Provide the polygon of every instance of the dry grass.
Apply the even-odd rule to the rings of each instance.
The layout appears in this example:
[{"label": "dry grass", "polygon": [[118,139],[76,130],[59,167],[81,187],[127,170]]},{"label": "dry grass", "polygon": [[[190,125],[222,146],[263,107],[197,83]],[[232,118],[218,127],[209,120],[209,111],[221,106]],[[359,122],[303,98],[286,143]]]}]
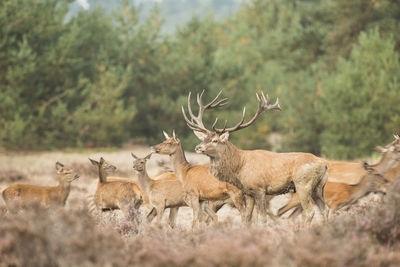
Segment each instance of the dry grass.
[{"label": "dry grass", "polygon": [[[75,166],[81,173],[83,179],[75,181],[65,208],[46,210],[36,207],[14,214],[6,213],[5,209],[0,209],[0,266],[163,266],[167,265],[192,266],[340,266],[400,266],[400,182],[395,185],[381,203],[368,203],[333,215],[328,223],[316,222],[309,228],[300,223],[282,219],[259,227],[247,227],[240,224],[239,213],[226,206],[218,214],[221,222],[216,225],[194,230],[190,230],[191,213],[188,208],[180,210],[177,229],[164,228],[160,229],[142,222],[126,221],[119,211],[107,212],[100,217],[90,214],[86,206],[86,198],[95,191],[97,173],[91,170],[88,157],[99,158],[100,154],[94,153],[66,154],[53,152],[49,153],[26,155],[0,156],[0,170],[17,171],[25,175],[26,182],[37,184],[57,184],[54,180],[54,163],[57,159],[69,166]],[[116,153],[105,153],[101,155],[114,164],[127,174],[131,174],[131,159],[128,151]],[[160,158],[156,157],[149,162],[149,170],[154,176],[158,171],[157,162]],[[189,159],[204,163],[208,160],[189,153]],[[140,155],[147,153],[146,148],[137,148],[134,153]],[[281,197],[274,200],[273,209],[285,200]],[[141,209],[139,216],[141,220],[146,211]],[[2,181],[2,189],[10,181]]]}]

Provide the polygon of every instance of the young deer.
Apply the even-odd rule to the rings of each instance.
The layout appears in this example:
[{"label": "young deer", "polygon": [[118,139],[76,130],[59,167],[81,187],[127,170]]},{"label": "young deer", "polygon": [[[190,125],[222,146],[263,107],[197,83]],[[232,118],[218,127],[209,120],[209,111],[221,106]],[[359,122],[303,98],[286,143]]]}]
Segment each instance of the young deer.
[{"label": "young deer", "polygon": [[[172,229],[175,225],[175,218],[179,208],[183,206],[187,206],[184,200],[183,188],[181,184],[173,173],[165,173],[152,179],[148,176],[146,168],[146,162],[151,157],[151,153],[144,158],[140,158],[131,153],[132,157],[134,158],[133,163],[133,169],[137,172],[140,186],[148,197],[150,205],[156,210],[157,221],[157,225],[161,225],[162,217],[166,208],[170,208],[170,213],[169,224]],[[152,216],[151,212],[148,216],[148,221],[151,222]]]},{"label": "young deer", "polygon": [[107,210],[119,209],[125,214],[126,218],[130,218],[131,216],[129,211],[131,207],[138,209],[143,201],[143,197],[140,189],[136,184],[127,182],[117,182],[119,181],[109,182],[107,180],[107,176],[115,172],[116,167],[108,163],[101,157],[100,161],[96,161],[89,158],[90,162],[95,166],[98,167],[99,178],[99,182],[96,191],[94,195],[94,203],[100,215],[102,211]]},{"label": "young deer", "polygon": [[248,127],[265,111],[275,109],[280,110],[279,101],[272,105],[268,97],[257,94],[258,106],[256,114],[245,124],[245,108],[241,120],[234,126],[229,128],[225,126],[221,129],[216,128],[217,119],[213,125],[213,131],[206,129],[202,120],[204,111],[224,102],[226,99],[221,100],[215,104],[221,92],[207,105],[202,104],[202,94],[196,96],[199,107],[198,116],[193,115],[190,105],[190,92],[188,96],[188,111],[191,119],[189,120],[182,106],[182,112],[187,125],[193,130],[195,134],[202,142],[195,147],[196,152],[209,156],[212,174],[221,181],[228,182],[236,186],[249,196],[247,219],[250,220],[255,200],[261,217],[265,222],[267,213],[266,206],[266,195],[276,195],[296,190],[299,195],[301,204],[304,209],[306,223],[310,223],[314,215],[314,211],[312,207],[314,200],[326,219],[328,212],[323,196],[323,191],[327,178],[327,167],[323,160],[309,153],[277,153],[264,150],[241,150],[228,141],[229,133]]},{"label": "young deer", "polygon": [[[366,163],[362,164],[356,163],[339,162],[333,161],[334,162],[327,161],[329,168],[328,182],[327,183],[324,190],[325,198],[329,206],[334,209],[340,208],[339,204],[343,203],[350,204],[349,199],[353,197],[357,199],[364,196],[370,192],[376,192],[376,183],[382,181],[381,176],[384,176],[392,182],[399,173],[400,165],[400,144],[398,136],[395,135],[395,140],[384,148],[381,148],[382,156],[378,163],[371,165]],[[278,216],[280,216],[289,210],[299,205],[299,202],[297,194],[293,194],[290,201],[278,211]],[[357,184],[349,184],[342,181],[357,181]],[[297,212],[302,209],[296,208]],[[352,166],[355,164],[359,165],[356,167]],[[361,175],[361,179],[357,177]],[[292,215],[296,215],[294,212]]]},{"label": "young deer", "polygon": [[[358,184],[354,185],[349,185],[344,183],[332,182],[327,181],[324,191],[324,195],[326,202],[331,209],[335,211],[343,207],[351,205],[357,202],[361,198],[372,192],[379,193],[385,193],[388,180],[376,169],[364,163],[364,167],[367,171]],[[296,216],[302,209],[297,194],[293,194],[291,200],[283,207],[278,210],[278,216],[281,216],[288,211],[295,208],[294,212],[289,216],[291,217]]]},{"label": "young deer", "polygon": [[[367,173],[362,164],[350,162],[334,161],[326,160],[326,164],[328,165],[329,172],[328,177],[328,181],[335,182],[339,182],[349,184],[358,184],[363,176]],[[389,144],[384,147],[378,146],[377,145],[376,150],[382,153],[382,156],[378,163],[372,165],[372,167],[385,168],[385,166],[392,166],[390,173],[385,174],[386,178],[394,177],[397,175],[397,171],[394,171],[397,165],[400,170],[399,158],[400,160],[400,138],[398,135],[394,135],[395,140]]]},{"label": "young deer", "polygon": [[26,206],[30,204],[38,204],[43,206],[47,206],[54,205],[64,206],[69,195],[71,186],[71,182],[80,177],[73,169],[66,168],[63,164],[56,162],[56,169],[59,181],[59,185],[54,187],[46,186],[41,186],[26,184],[14,184],[10,186],[3,190],[2,196],[6,204],[8,209],[10,210],[14,207],[22,207]]},{"label": "young deer", "polygon": [[[151,148],[152,152],[170,156],[174,171],[177,177],[182,184],[185,195],[185,201],[193,210],[193,227],[195,227],[199,221],[200,207],[200,201],[206,201],[225,200],[229,198],[233,201],[236,207],[240,211],[243,221],[244,219],[244,213],[243,194],[238,188],[228,183],[217,180],[210,172],[209,165],[191,165],[186,159],[182,145],[180,141],[173,131],[173,135],[171,138],[164,130],[165,141]],[[214,211],[210,209],[207,203],[203,203],[201,207],[212,219],[215,223],[217,220],[217,216]]]}]

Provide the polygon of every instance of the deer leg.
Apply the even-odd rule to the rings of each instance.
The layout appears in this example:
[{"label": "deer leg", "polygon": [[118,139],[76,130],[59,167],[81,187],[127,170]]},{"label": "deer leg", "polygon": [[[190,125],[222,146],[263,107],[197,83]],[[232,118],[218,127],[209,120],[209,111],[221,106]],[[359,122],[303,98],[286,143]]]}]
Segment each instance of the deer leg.
[{"label": "deer leg", "polygon": [[291,200],[290,198],[289,202],[279,209],[277,214],[278,216],[282,216],[284,214],[288,211],[300,205],[300,202],[297,194],[295,192],[293,195],[292,193]]},{"label": "deer leg", "polygon": [[165,210],[165,206],[164,204],[160,204],[155,207],[157,211],[156,222],[157,226],[161,226],[162,218]]},{"label": "deer leg", "polygon": [[264,191],[262,190],[261,190],[256,193],[255,200],[257,208],[261,217],[262,224],[267,222],[267,218],[266,199],[266,195]]},{"label": "deer leg", "polygon": [[326,170],[322,177],[320,181],[317,185],[314,192],[313,198],[321,213],[324,219],[324,221],[327,221],[328,220],[329,212],[329,208],[326,203],[324,197],[324,189],[328,176],[328,171]]},{"label": "deer leg", "polygon": [[251,224],[252,217],[255,201],[254,197],[253,197],[249,195],[245,195],[246,209],[246,222],[247,224]]},{"label": "deer leg", "polygon": [[193,217],[192,228],[198,227],[197,226],[199,222],[199,217],[200,207],[199,196],[196,194],[187,194],[185,198],[185,202],[189,205],[188,206],[192,208],[193,213]]},{"label": "deer leg", "polygon": [[156,217],[157,213],[156,209],[153,207],[151,211],[150,211],[146,217],[147,218],[147,222],[150,223],[152,222],[155,217]]},{"label": "deer leg", "polygon": [[179,207],[172,207],[174,208],[170,208],[170,211],[168,220],[168,224],[169,224],[171,228],[174,228],[176,223],[176,219],[179,209]]},{"label": "deer leg", "polygon": [[241,217],[242,222],[245,222],[246,220],[246,209],[243,200],[244,197],[242,192],[240,191],[234,192],[236,191],[228,191],[228,193],[234,204],[237,209],[239,210]]},{"label": "deer leg", "polygon": [[203,209],[205,213],[211,218],[214,223],[216,223],[218,221],[218,217],[214,211],[212,210],[211,209],[208,203],[208,200],[206,203],[205,201],[201,203],[202,211]]},{"label": "deer leg", "polygon": [[313,204],[311,188],[313,188],[309,185],[304,186],[302,185],[296,185],[296,191],[299,197],[300,202],[303,209],[303,217],[306,223],[306,224],[310,224],[314,216]]}]

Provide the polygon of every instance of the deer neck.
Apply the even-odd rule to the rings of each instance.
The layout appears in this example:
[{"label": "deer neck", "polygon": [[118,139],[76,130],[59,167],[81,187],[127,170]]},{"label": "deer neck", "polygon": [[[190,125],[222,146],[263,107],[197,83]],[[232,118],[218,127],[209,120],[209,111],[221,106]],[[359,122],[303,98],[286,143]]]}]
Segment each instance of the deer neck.
[{"label": "deer neck", "polygon": [[225,146],[223,150],[215,157],[210,157],[210,169],[212,174],[218,179],[222,181],[228,182],[234,185],[240,189],[244,191],[244,187],[241,182],[240,175],[240,171],[244,163],[242,155],[242,151],[234,145],[228,141]]},{"label": "deer neck", "polygon": [[171,154],[170,157],[172,163],[173,169],[178,179],[182,182],[184,178],[184,172],[187,166],[190,165],[185,156],[185,155],[182,144],[181,143],[175,152],[176,153]]},{"label": "deer neck", "polygon": [[57,188],[59,198],[63,205],[65,205],[67,199],[70,192],[71,184],[70,182],[66,182],[66,181],[61,178],[63,177],[59,177],[59,184]]},{"label": "deer neck", "polygon": [[102,166],[99,166],[99,181],[100,183],[104,183],[107,182],[107,176],[106,172]]},{"label": "deer neck", "polygon": [[145,167],[143,170],[138,172],[138,176],[139,184],[140,186],[147,196],[149,196],[150,190],[150,186],[153,180],[149,177],[147,171]]},{"label": "deer neck", "polygon": [[397,165],[398,163],[396,160],[392,159],[390,159],[386,152],[381,158],[379,162],[373,165],[369,165],[372,167],[376,170],[379,174],[384,175],[391,169]]}]

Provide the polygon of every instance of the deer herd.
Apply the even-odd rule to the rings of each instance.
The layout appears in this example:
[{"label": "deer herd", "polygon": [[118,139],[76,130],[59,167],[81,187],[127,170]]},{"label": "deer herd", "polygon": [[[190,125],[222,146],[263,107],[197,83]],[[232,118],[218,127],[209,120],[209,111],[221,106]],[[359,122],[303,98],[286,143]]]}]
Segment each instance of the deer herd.
[{"label": "deer herd", "polygon": [[[278,153],[265,150],[242,150],[229,141],[229,134],[250,126],[267,110],[281,110],[278,98],[273,105],[269,97],[257,92],[258,109],[251,118],[245,123],[245,107],[240,122],[229,128],[226,121],[222,128],[217,128],[218,117],[210,128],[206,128],[203,122],[203,115],[205,111],[222,107],[227,104],[227,98],[219,99],[221,92],[208,104],[203,104],[203,93],[197,94],[198,114],[194,114],[191,107],[191,96],[189,92],[187,111],[182,106],[182,113],[187,125],[201,142],[195,147],[195,152],[209,156],[209,164],[197,165],[188,162],[182,145],[174,130],[171,136],[164,131],[165,141],[152,147],[149,154],[141,158],[132,153],[134,174],[137,179],[117,177],[111,177],[117,168],[102,158],[98,160],[88,159],[98,170],[98,182],[91,209],[101,215],[104,211],[118,209],[128,218],[137,220],[137,213],[133,212],[143,205],[148,211],[146,219],[149,224],[156,218],[156,225],[161,225],[164,210],[169,209],[168,223],[171,228],[175,226],[179,208],[187,206],[193,210],[192,228],[198,226],[200,222],[218,221],[217,210],[227,203],[239,210],[242,222],[248,224],[252,223],[256,217],[252,210],[256,210],[264,224],[267,220],[267,216],[276,217],[269,210],[269,202],[274,195],[292,193],[289,202],[278,210],[277,216],[281,216],[287,212],[293,210],[289,217],[295,216],[302,212],[304,221],[307,225],[314,219],[314,203],[319,210],[324,220],[328,220],[329,210],[335,211],[353,204],[370,192],[385,193],[392,182],[400,177],[400,137],[396,134],[394,141],[384,147],[376,147],[383,154],[377,164],[332,161],[307,153]],[[27,184],[13,184],[2,191],[2,196],[8,210],[12,212],[31,204],[38,204],[43,206],[64,205],[70,192],[71,182],[79,178],[79,174],[57,161],[56,170],[59,180],[59,185],[54,187],[39,186]],[[153,154],[169,155],[173,171],[167,171],[151,178],[146,171],[146,164]]]}]

